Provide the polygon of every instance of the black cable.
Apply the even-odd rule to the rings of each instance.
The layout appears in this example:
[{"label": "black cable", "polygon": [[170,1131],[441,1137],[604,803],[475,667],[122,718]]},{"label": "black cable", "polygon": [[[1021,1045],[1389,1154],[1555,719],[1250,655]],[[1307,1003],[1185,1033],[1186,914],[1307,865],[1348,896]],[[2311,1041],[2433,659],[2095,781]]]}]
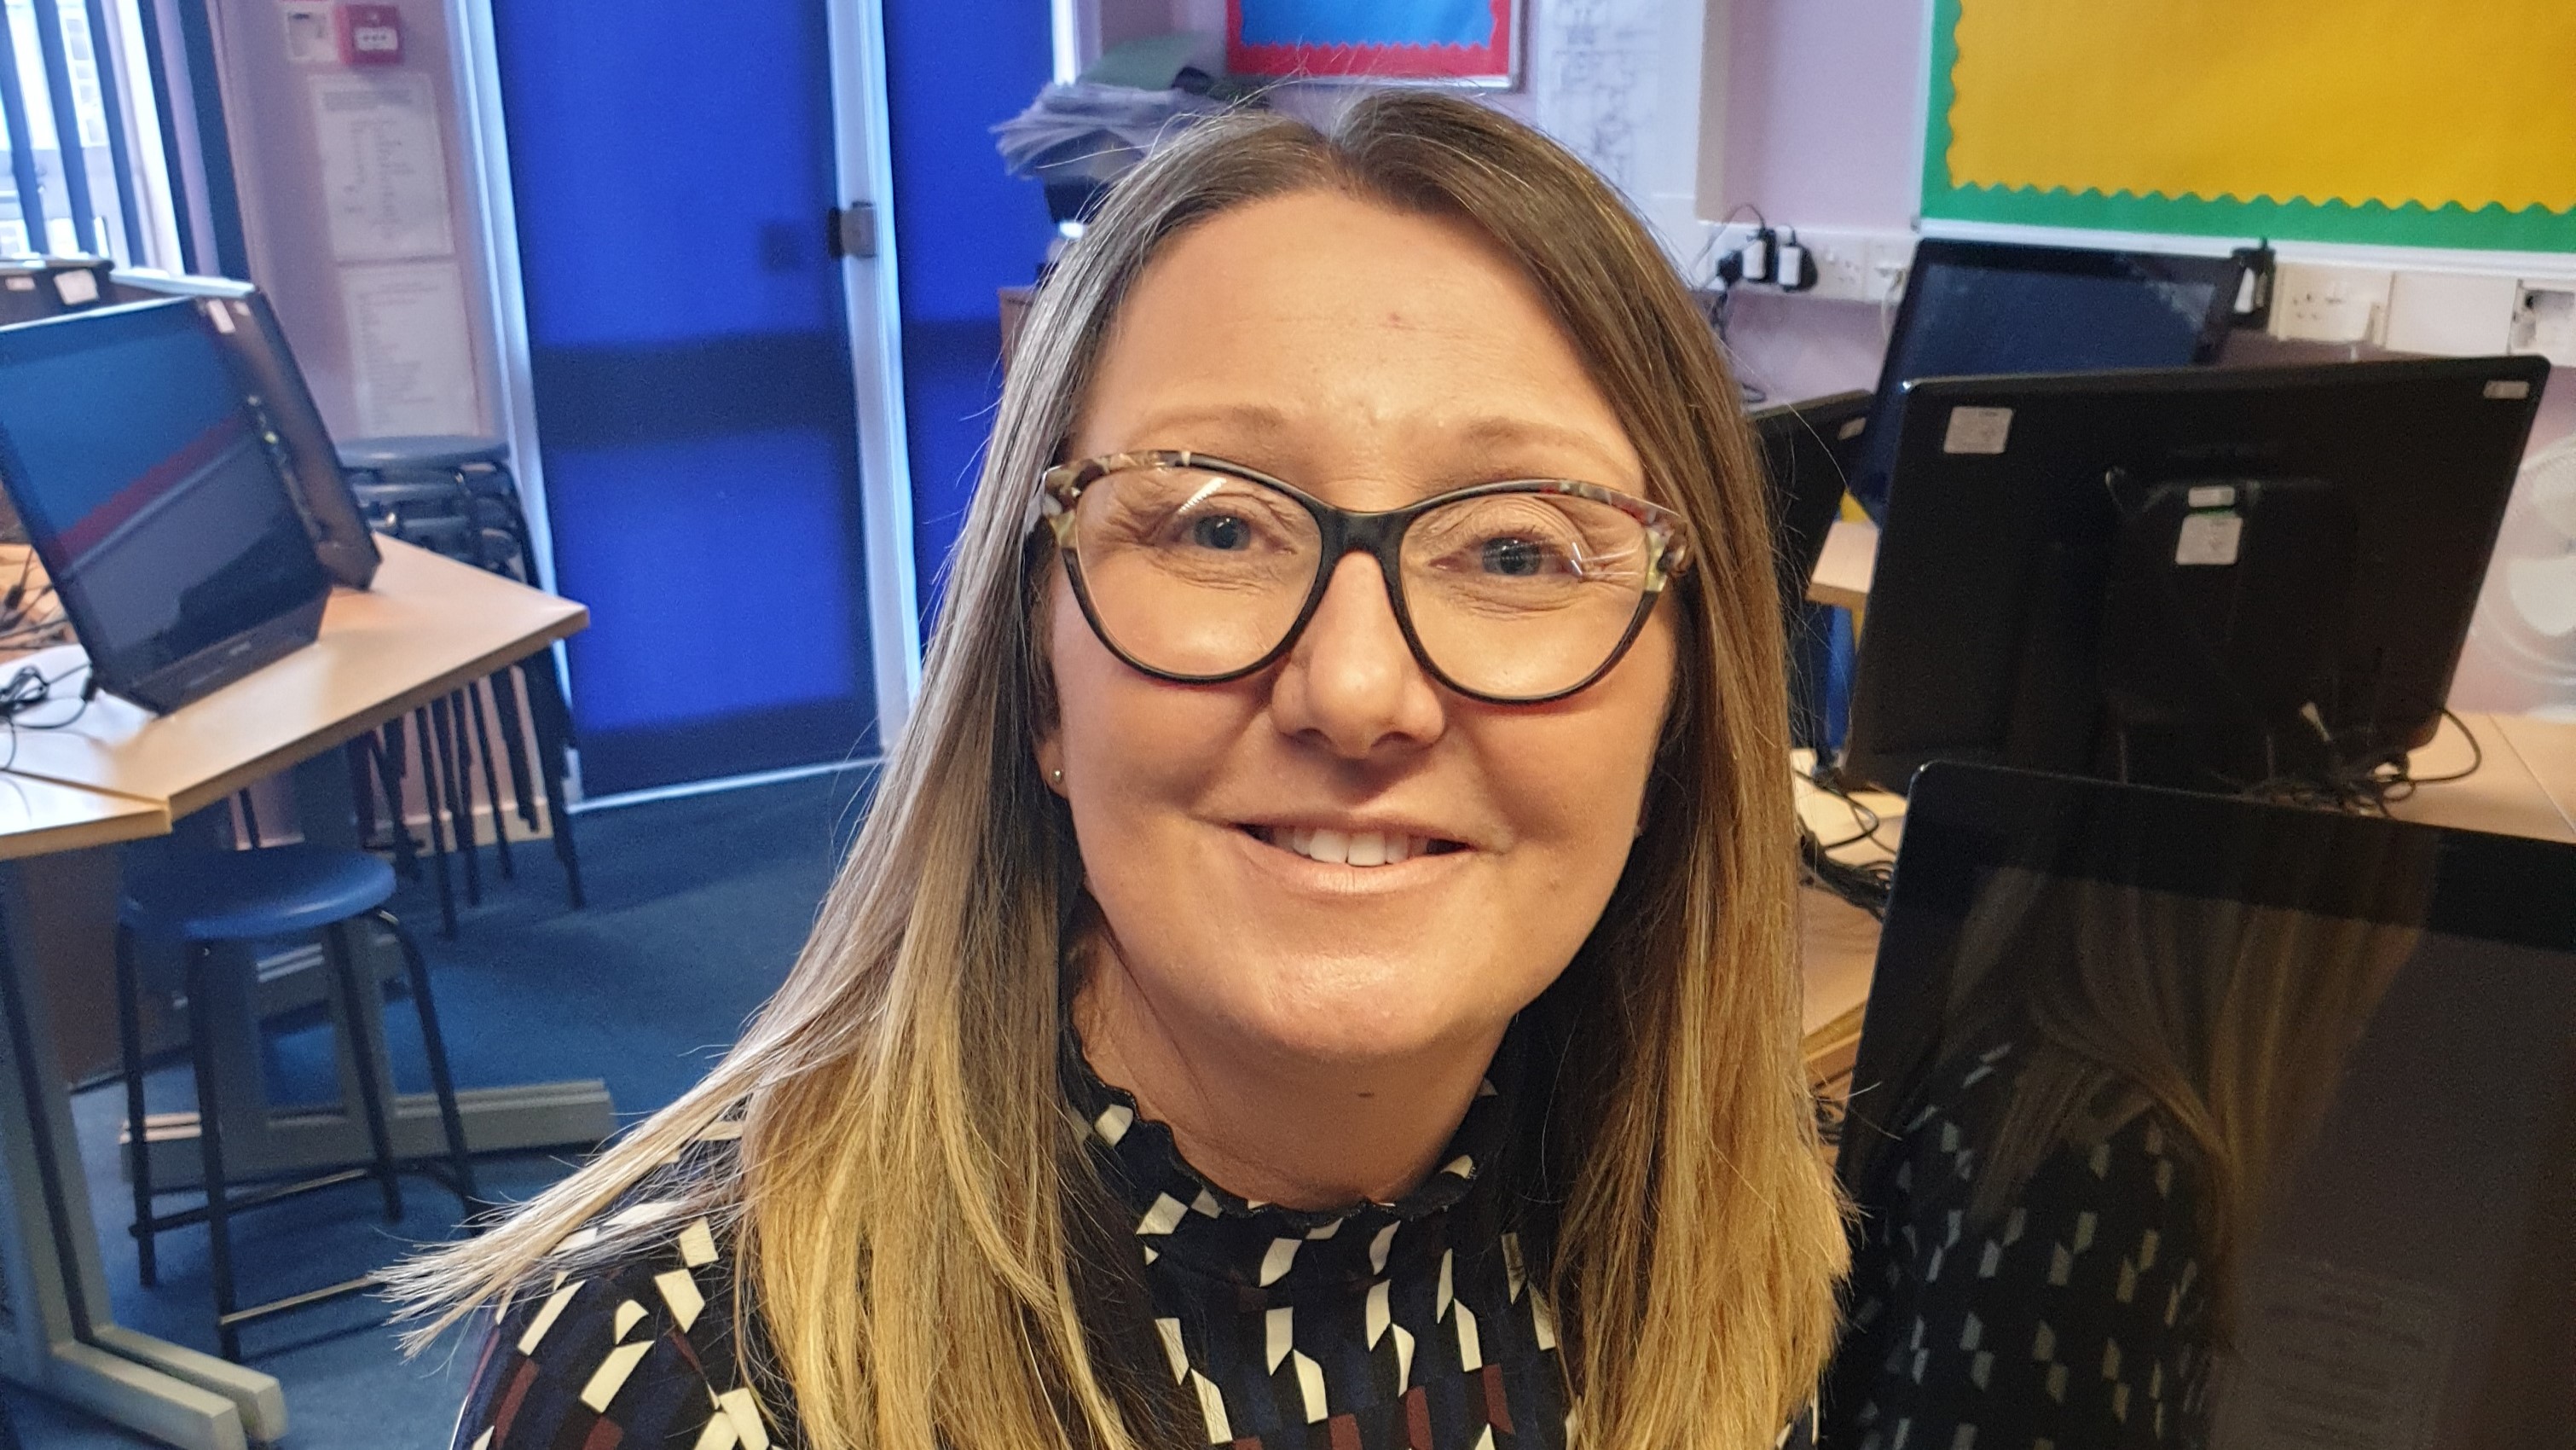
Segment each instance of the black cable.
[{"label": "black cable", "polygon": [[7,756],[0,759],[0,773],[7,773],[14,765],[20,730],[61,730],[78,723],[99,691],[94,674],[84,683],[72,712],[60,720],[30,723],[22,718],[26,713],[49,703],[60,703],[55,689],[76,675],[89,673],[90,666],[86,660],[48,678],[31,665],[22,665],[0,685],[0,719],[8,728]]}]

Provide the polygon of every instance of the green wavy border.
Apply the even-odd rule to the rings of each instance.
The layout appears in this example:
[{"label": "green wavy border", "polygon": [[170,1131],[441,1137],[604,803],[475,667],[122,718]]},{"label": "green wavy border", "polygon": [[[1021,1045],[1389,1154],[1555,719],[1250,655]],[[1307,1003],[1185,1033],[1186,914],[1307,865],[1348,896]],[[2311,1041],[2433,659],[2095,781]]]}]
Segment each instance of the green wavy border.
[{"label": "green wavy border", "polygon": [[2436,208],[2333,201],[2219,198],[2031,187],[1953,186],[1945,160],[1953,140],[1947,119],[1955,103],[1956,33],[1964,0],[1936,0],[1922,185],[1922,212],[1931,219],[2226,237],[2255,237],[2385,245],[2550,252],[2576,251],[2576,209],[2552,212],[2536,205],[2514,212],[2494,203],[2474,211],[2452,202]]}]

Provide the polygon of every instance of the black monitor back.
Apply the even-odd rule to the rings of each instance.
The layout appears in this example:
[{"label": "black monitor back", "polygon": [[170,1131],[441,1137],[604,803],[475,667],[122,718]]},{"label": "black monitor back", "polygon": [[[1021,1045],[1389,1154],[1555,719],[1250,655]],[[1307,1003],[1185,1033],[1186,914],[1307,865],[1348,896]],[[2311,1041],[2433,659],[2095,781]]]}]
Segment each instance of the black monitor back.
[{"label": "black monitor back", "polygon": [[356,589],[368,588],[381,561],[373,535],[346,479],[333,440],[267,297],[249,282],[122,269],[113,276],[113,291],[121,301],[143,301],[172,296],[200,298],[224,343],[255,390],[255,400],[275,436],[297,504],[303,513],[317,553],[335,584]]},{"label": "black monitor back", "polygon": [[2241,259],[1932,239],[1916,246],[1853,472],[1852,492],[1874,519],[1882,516],[1896,458],[1905,384],[1925,378],[2061,372],[2078,369],[2170,367],[2214,362],[2221,352],[2245,268]]},{"label": "black monitor back", "polygon": [[[2363,770],[2428,742],[2435,730],[2548,369],[2544,359],[2521,357],[1942,380],[1913,386],[1856,664],[1846,772],[1898,789],[1928,760],[1970,760],[2210,789],[2243,789],[2280,775]],[[2232,680],[2224,718],[2158,720],[2157,709]]]},{"label": "black monitor back", "polygon": [[0,474],[91,664],[93,684],[160,712],[176,708],[314,639],[329,588],[262,415],[248,400],[254,389],[195,300],[172,299],[61,316],[0,329]]},{"label": "black monitor back", "polygon": [[1867,415],[1872,394],[1850,391],[1794,403],[1767,406],[1748,414],[1763,456],[1784,610],[1793,614],[1804,598],[1833,522],[1839,515],[1852,451]]},{"label": "black monitor back", "polygon": [[1824,1450],[1855,1450],[1907,1414],[1916,1443],[2192,1444],[2234,1450],[2293,1444],[2576,1447],[2576,1174],[2576,847],[2037,773],[1940,763],[1923,771],[1908,808],[1837,1164],[1859,1212],[1850,1324],[1825,1394]]}]

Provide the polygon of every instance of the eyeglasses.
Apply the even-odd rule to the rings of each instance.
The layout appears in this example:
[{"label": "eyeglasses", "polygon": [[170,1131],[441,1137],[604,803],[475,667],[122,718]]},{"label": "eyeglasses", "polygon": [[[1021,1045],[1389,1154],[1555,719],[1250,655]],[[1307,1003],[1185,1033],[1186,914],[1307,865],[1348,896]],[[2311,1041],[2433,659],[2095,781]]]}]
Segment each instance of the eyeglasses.
[{"label": "eyeglasses", "polygon": [[1194,452],[1157,450],[1112,454],[1051,467],[1041,476],[1037,507],[1062,553],[1073,592],[1094,633],[1122,661],[1147,674],[1181,683],[1219,683],[1255,673],[1287,652],[1320,604],[1336,566],[1349,553],[1368,553],[1379,564],[1399,628],[1415,658],[1431,676],[1460,694],[1491,703],[1539,703],[1574,694],[1601,678],[1631,646],[1665,584],[1687,571],[1689,558],[1676,513],[1596,484],[1555,480],[1520,480],[1473,485],[1384,512],[1344,511],[1252,468]]}]

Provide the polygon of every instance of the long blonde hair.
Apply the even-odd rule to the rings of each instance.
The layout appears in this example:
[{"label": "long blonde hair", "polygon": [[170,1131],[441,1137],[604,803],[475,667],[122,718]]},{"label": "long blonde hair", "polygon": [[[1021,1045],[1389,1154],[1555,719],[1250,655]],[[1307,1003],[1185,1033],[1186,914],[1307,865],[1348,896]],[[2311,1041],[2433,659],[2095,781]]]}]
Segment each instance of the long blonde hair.
[{"label": "long blonde hair", "polygon": [[[2432,878],[2430,858],[2400,844],[2367,858],[2347,851],[2333,866],[2391,922],[2078,878],[2064,881],[2019,867],[1999,871],[1984,885],[1963,926],[1954,983],[1962,1041],[2018,1034],[2019,1069],[1969,1204],[1972,1225],[1998,1220],[2046,1158],[2067,1148],[2090,1149],[2149,1111],[2176,1130],[2198,1180],[2199,1257],[2210,1274],[2222,1334],[2228,1327],[2236,1264],[2262,1231],[2274,1185],[2309,1145],[2331,1106],[2345,1064],[2387,989],[2421,938],[2404,907],[2427,899]],[[2037,972],[2007,964],[2034,958],[2049,965]]]},{"label": "long blonde hair", "polygon": [[[1830,1354],[1845,1238],[1803,1083],[1781,634],[1758,459],[1707,324],[1645,230],[1594,174],[1531,130],[1456,97],[1387,91],[1355,105],[1329,135],[1275,115],[1232,114],[1180,136],[1119,184],[1039,293],[1016,352],[910,725],[888,758],[872,810],[789,980],[704,1083],[486,1234],[413,1262],[398,1283],[431,1333],[566,1261],[549,1253],[612,1198],[728,1111],[744,1122],[736,1165],[686,1191],[737,1225],[737,1268],[812,1450],[1048,1450],[1068,1444],[1119,1450],[1172,1434],[1101,1325],[1100,1267],[1082,1247],[1103,1198],[1057,1084],[1064,934],[1081,898],[1070,819],[1036,774],[1031,741],[1053,710],[1039,621],[1051,557],[1027,527],[1033,481],[1064,444],[1118,304],[1162,244],[1200,219],[1259,198],[1322,188],[1478,225],[1527,271],[1619,415],[1660,498],[1684,514],[1698,572],[1673,593],[1684,653],[1645,828],[1604,918],[1559,982],[1524,1016],[1540,1046],[1526,1198],[1548,1204],[1541,1282],[1552,1285],[1585,1440],[1609,1450],[1768,1446]],[[581,1253],[586,1264],[621,1251],[613,1234]]]}]

